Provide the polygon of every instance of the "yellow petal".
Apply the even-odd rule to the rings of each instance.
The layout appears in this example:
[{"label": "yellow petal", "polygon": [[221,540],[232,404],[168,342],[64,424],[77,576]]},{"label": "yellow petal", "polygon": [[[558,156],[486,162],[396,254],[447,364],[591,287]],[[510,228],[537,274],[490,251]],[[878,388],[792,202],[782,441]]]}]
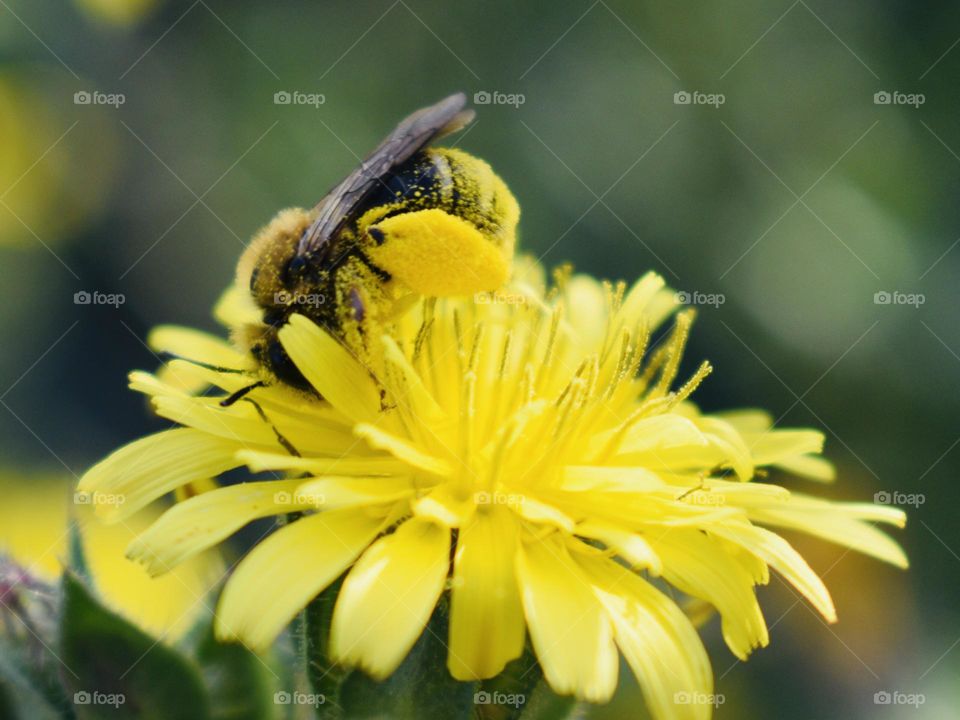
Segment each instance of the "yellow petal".
[{"label": "yellow petal", "polygon": [[449,565],[450,540],[449,530],[427,520],[414,518],[405,522],[392,534],[380,539],[366,551],[347,576],[337,600],[331,627],[331,656],[339,662],[360,666],[375,678],[381,679],[391,674],[402,661],[423,630],[443,589]]},{"label": "yellow petal", "polygon": [[159,510],[149,508],[115,525],[106,525],[89,517],[82,527],[81,536],[85,561],[95,585],[107,605],[153,635],[170,642],[178,640],[191,630],[202,614],[207,613],[213,600],[208,597],[224,574],[224,564],[219,554],[212,552],[197,553],[161,578],[150,577],[142,566],[124,557],[124,549],[131,540],[159,517]]},{"label": "yellow petal", "polygon": [[528,494],[519,494],[507,495],[506,502],[517,514],[527,520],[540,526],[554,526],[568,533],[573,533],[576,523],[572,518],[554,505],[537,499]]},{"label": "yellow petal", "polygon": [[532,642],[545,676],[554,691],[560,694],[570,694],[594,702],[605,702],[611,697],[617,682],[619,659],[613,641],[613,631],[609,620],[583,573],[555,534],[541,540],[524,543],[517,557],[517,572],[522,596],[524,611]]},{"label": "yellow petal", "polygon": [[651,715],[656,720],[707,720],[711,715],[712,707],[709,700],[713,691],[712,675],[708,657],[697,633],[690,621],[673,601],[637,575],[610,559],[580,559],[593,584],[593,588],[612,623],[617,644],[637,678]]},{"label": "yellow petal", "polygon": [[279,339],[284,348],[303,375],[320,394],[336,408],[356,421],[372,420],[380,412],[380,392],[370,373],[341,343],[304,316],[294,314],[279,332]]},{"label": "yellow petal", "polygon": [[732,468],[740,480],[748,480],[753,476],[755,464],[763,464],[751,456],[752,449],[748,447],[744,439],[731,425],[718,419],[709,417],[703,417],[697,423],[712,445],[717,448],[723,458],[723,464]]},{"label": "yellow petal", "polygon": [[320,478],[307,478],[299,480],[297,495],[315,499],[316,504],[326,510],[331,510],[343,507],[350,507],[388,503],[412,496],[417,489],[409,477],[394,477],[328,476]]},{"label": "yellow petal", "polygon": [[240,353],[223,339],[205,332],[190,328],[170,325],[163,325],[154,328],[148,335],[147,344],[156,353],[165,353],[219,367],[241,369],[250,366],[248,356]]},{"label": "yellow petal", "polygon": [[354,441],[348,426],[335,427],[279,412],[268,412],[266,421],[252,405],[242,402],[223,408],[217,398],[191,397],[184,395],[169,395],[155,398],[153,403],[157,414],[179,424],[200,430],[207,434],[235,441],[241,449],[287,451],[276,435],[277,431],[302,454],[342,454]]},{"label": "yellow petal", "polygon": [[369,457],[339,456],[330,458],[320,457],[300,457],[282,453],[265,452],[250,450],[242,450],[237,453],[237,458],[245,463],[252,472],[261,472],[273,470],[291,470],[318,475],[330,474],[343,475],[382,475],[387,476],[400,473],[406,470],[406,466],[394,458],[386,456]]},{"label": "yellow petal", "polygon": [[656,551],[663,560],[664,578],[684,593],[710,602],[720,612],[724,639],[731,651],[742,660],[746,660],[754,648],[767,646],[769,634],[755,594],[753,577],[728,551],[721,541],[696,530],[675,529],[651,540]]},{"label": "yellow petal", "polygon": [[449,527],[461,527],[467,523],[476,509],[478,502],[482,502],[487,493],[474,493],[460,484],[450,483],[441,483],[415,500],[412,504],[412,509],[415,515],[425,518],[429,518],[442,525]]},{"label": "yellow petal", "polygon": [[383,336],[382,340],[385,348],[385,357],[399,372],[403,378],[403,382],[399,388],[391,386],[393,393],[392,398],[418,420],[419,425],[430,428],[434,431],[445,426],[448,421],[446,414],[429,391],[425,387],[419,374],[401,350],[394,339],[389,336]]},{"label": "yellow petal", "polygon": [[298,496],[296,492],[300,479],[244,483],[205,492],[177,504],[168,510],[145,532],[137,537],[127,548],[127,558],[143,563],[151,576],[166,572],[193,555],[218,543],[255,519],[315,507],[308,497]]},{"label": "yellow petal", "polygon": [[382,527],[383,517],[351,509],[309,515],[279,529],[255,547],[241,561],[221,596],[217,613],[216,628],[218,637],[226,640],[237,639],[257,651],[265,651],[293,617],[343,572],[370,543]]},{"label": "yellow petal", "polygon": [[746,439],[757,465],[776,464],[792,457],[821,452],[823,447],[824,437],[821,432],[813,430],[774,430],[752,437],[748,435]]},{"label": "yellow petal", "polygon": [[[623,325],[631,330],[642,323],[647,316],[650,304],[665,284],[663,278],[655,273],[649,272],[633,284],[626,294],[617,317],[617,325]],[[660,322],[655,318],[646,318],[651,330]]]},{"label": "yellow petal", "polygon": [[732,425],[742,434],[751,433],[764,433],[772,427],[774,419],[767,411],[753,408],[747,408],[721,412],[714,416],[725,421]]},{"label": "yellow petal", "polygon": [[158,396],[152,399],[156,414],[173,422],[193,429],[207,435],[234,441],[237,450],[248,444],[260,444],[279,447],[274,434],[269,425],[256,415],[253,407],[238,403],[228,408],[221,407],[216,399],[177,394]]},{"label": "yellow petal", "polygon": [[183,485],[216,476],[241,464],[235,458],[237,443],[189,428],[182,428],[157,433],[138,440],[119,449],[90,469],[80,480],[78,492],[89,496],[99,515],[109,522],[122,520],[159,497]]},{"label": "yellow petal", "polygon": [[355,428],[355,434],[368,442],[371,447],[388,452],[395,457],[412,467],[420,469],[435,475],[446,477],[451,475],[452,471],[448,462],[428,454],[404,439],[370,424],[360,423]]},{"label": "yellow petal", "polygon": [[831,482],[836,479],[836,469],[832,463],[825,458],[814,455],[801,455],[781,460],[775,465],[790,473],[812,480],[822,482]]},{"label": "yellow petal", "polygon": [[597,466],[568,466],[563,469],[560,485],[560,489],[573,492],[601,491],[622,492],[652,492],[664,488],[665,484],[659,475],[649,470],[639,467]]},{"label": "yellow petal", "polygon": [[768,530],[745,523],[731,523],[711,525],[710,532],[727,539],[757,556],[782,575],[831,623],[837,619],[834,605],[829,592],[818,575],[812,570],[804,558],[783,538]]},{"label": "yellow petal", "polygon": [[[640,456],[648,455],[655,459],[666,449],[680,447],[685,452],[689,451],[689,446],[708,446],[708,440],[692,421],[675,414],[665,414],[642,419],[633,423],[622,436],[617,451],[619,455]],[[591,450],[600,451],[606,448],[611,438],[615,437],[619,434],[619,430],[610,430],[595,437],[591,443]],[[635,464],[648,465],[640,462]]]},{"label": "yellow petal", "polygon": [[565,321],[569,323],[575,333],[577,348],[583,355],[600,347],[607,333],[606,323],[598,322],[598,318],[605,317],[607,310],[607,291],[601,283],[587,275],[574,275],[567,283],[564,289],[565,313]]},{"label": "yellow petal", "polygon": [[822,450],[823,437],[820,432],[809,430],[772,430],[773,418],[768,412],[755,409],[746,409],[720,413],[714,416],[728,423],[743,435],[753,454],[757,465],[773,464],[791,473],[803,476],[816,481],[829,482],[835,479],[835,469],[831,463],[825,459],[808,453],[818,453]]},{"label": "yellow petal", "polygon": [[886,534],[870,524],[869,521],[879,521],[903,527],[906,515],[899,509],[883,506],[859,503],[837,503],[794,494],[788,503],[751,509],[750,517],[758,523],[795,529],[850,548],[905,569],[910,564],[901,546]]},{"label": "yellow petal", "polygon": [[663,564],[660,557],[644,536],[625,529],[619,524],[606,522],[599,520],[588,520],[577,525],[576,530],[577,535],[600,540],[608,547],[616,551],[617,555],[630,563],[633,568],[649,569],[653,575],[660,575],[663,571]]},{"label": "yellow petal", "polygon": [[477,512],[470,523],[460,530],[455,558],[449,633],[448,669],[457,680],[472,680],[490,678],[502,671],[506,663],[520,656],[524,648],[525,628],[518,586],[513,568],[518,546],[518,535],[516,522],[505,508],[494,507],[487,511]]}]

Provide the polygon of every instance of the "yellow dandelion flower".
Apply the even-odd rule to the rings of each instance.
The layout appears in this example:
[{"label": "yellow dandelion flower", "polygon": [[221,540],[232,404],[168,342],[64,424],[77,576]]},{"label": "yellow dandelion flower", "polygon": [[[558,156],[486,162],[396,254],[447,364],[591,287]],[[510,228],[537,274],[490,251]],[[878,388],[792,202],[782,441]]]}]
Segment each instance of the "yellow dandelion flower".
[{"label": "yellow dandelion flower", "polygon": [[[226,341],[185,329],[163,328],[150,339],[155,348],[176,356],[158,376],[135,371],[130,386],[150,396],[157,413],[180,426],[124,446],[85,474],[80,490],[123,494],[125,504],[97,508],[104,519],[118,521],[167,492],[242,466],[274,477],[215,489],[178,503],[132,543],[128,552],[154,574],[166,572],[260,518],[286,514],[293,518],[252,548],[229,579],[218,605],[218,634],[263,651],[313,598],[344,574],[330,629],[330,656],[382,679],[397,668],[424,628],[442,593],[450,591],[448,669],[456,679],[489,679],[522,653],[527,634],[548,682],[556,692],[602,703],[616,690],[620,653],[636,675],[654,718],[708,718],[710,705],[676,703],[678,693],[712,693],[711,665],[693,623],[666,591],[668,585],[717,609],[727,646],[740,659],[768,643],[768,631],[753,588],[767,582],[772,567],[831,622],[835,609],[824,583],[776,528],[802,531],[905,567],[902,549],[871,523],[905,524],[903,512],[884,506],[828,502],[758,480],[758,468],[778,468],[821,481],[832,479],[832,466],[818,456],[825,438],[817,430],[773,428],[769,414],[752,410],[706,415],[689,398],[711,369],[706,362],[682,384],[675,378],[693,316],[681,311],[661,278],[650,273],[628,288],[561,273],[551,287],[535,262],[518,261],[510,285],[495,294],[421,301],[371,344],[365,365],[322,328],[297,315],[278,333],[284,349],[318,394],[313,397],[274,383],[255,388],[243,400],[223,407],[221,399],[251,384],[252,361]],[[232,329],[258,318],[241,289],[231,290],[217,314]],[[670,316],[676,319],[659,343],[652,340]]]}]

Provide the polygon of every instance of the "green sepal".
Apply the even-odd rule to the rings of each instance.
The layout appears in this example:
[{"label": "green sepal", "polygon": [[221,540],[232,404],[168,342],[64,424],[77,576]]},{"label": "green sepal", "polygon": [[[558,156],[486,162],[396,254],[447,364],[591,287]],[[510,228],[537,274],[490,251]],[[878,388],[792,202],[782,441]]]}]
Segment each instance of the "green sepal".
[{"label": "green sepal", "polygon": [[474,716],[474,696],[479,684],[472,682],[460,682],[451,677],[447,668],[448,600],[443,596],[423,632],[408,655],[394,673],[384,681],[377,681],[361,670],[343,668],[332,662],[327,655],[330,622],[339,587],[337,582],[315,599],[305,611],[305,635],[307,651],[308,673],[314,694],[323,695],[323,702],[316,705],[316,717],[325,720],[418,720],[425,718],[442,718],[446,720],[471,720]]},{"label": "green sepal", "polygon": [[67,547],[67,560],[69,569],[79,578],[89,583],[91,577],[85,554],[79,521],[75,512],[71,512],[68,522]]},{"label": "green sepal", "polygon": [[73,718],[73,707],[62,685],[60,673],[60,663],[53,648],[57,645],[59,606],[59,589],[30,574],[29,568],[24,568],[5,556],[0,557],[0,691],[7,704],[16,708],[16,712],[0,713],[0,717]]},{"label": "green sepal", "polygon": [[475,697],[476,709],[476,717],[480,720],[517,720],[522,717],[535,689],[542,680],[542,671],[528,642],[522,656],[507,664],[502,672],[495,677],[482,681]]},{"label": "green sepal", "polygon": [[400,720],[419,720],[423,718],[443,718],[451,720],[468,720],[474,716],[476,683],[456,681],[447,670],[448,601],[445,595],[440,601],[425,629],[412,649],[396,671],[386,680],[378,682],[359,670],[352,671],[346,678],[340,690],[340,703],[344,710],[344,717],[350,720],[371,720],[385,718]]}]

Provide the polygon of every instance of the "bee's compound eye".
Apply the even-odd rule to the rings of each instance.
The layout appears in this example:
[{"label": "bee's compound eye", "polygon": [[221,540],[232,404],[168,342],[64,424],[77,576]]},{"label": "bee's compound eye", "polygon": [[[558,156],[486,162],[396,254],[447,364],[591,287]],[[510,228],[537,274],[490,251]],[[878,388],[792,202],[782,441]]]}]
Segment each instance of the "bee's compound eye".
[{"label": "bee's compound eye", "polygon": [[252,269],[249,280],[249,288],[252,293],[255,289],[255,287],[260,269],[258,264]]},{"label": "bee's compound eye", "polygon": [[268,350],[269,363],[274,370],[278,375],[292,367],[293,363],[289,356],[278,341],[270,343]]},{"label": "bee's compound eye", "polygon": [[307,261],[305,257],[301,255],[295,255],[290,261],[287,266],[287,274],[288,278],[297,276],[302,274],[307,266]]},{"label": "bee's compound eye", "polygon": [[299,389],[308,390],[312,387],[294,363],[278,341],[274,341],[268,347],[267,354],[268,364],[273,373],[282,381]]},{"label": "bee's compound eye", "polygon": [[374,226],[367,229],[368,233],[375,243],[379,246],[383,244],[385,240],[385,236],[384,232],[380,229]]},{"label": "bee's compound eye", "polygon": [[263,317],[263,323],[272,327],[278,327],[282,325],[287,321],[288,313],[286,306],[282,306],[271,309],[265,311]]}]

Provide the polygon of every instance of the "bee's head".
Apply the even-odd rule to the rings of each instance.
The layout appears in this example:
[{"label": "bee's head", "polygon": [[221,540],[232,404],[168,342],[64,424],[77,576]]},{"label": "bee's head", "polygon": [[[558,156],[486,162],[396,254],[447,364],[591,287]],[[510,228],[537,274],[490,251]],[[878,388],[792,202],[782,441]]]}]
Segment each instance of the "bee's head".
[{"label": "bee's head", "polygon": [[265,322],[271,325],[270,313],[286,306],[284,298],[295,291],[302,278],[306,264],[302,258],[296,256],[296,250],[300,237],[311,221],[310,212],[297,208],[291,208],[282,211],[266,226],[259,231],[242,256],[237,266],[237,284],[241,287],[248,287],[254,300],[265,312]]}]

